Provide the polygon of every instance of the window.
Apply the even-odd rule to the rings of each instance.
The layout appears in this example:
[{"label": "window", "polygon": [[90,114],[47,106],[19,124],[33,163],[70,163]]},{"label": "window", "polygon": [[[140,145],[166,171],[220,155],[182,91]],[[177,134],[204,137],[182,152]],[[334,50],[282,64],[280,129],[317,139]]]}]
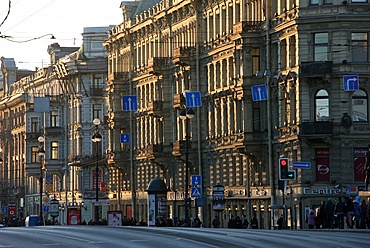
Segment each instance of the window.
[{"label": "window", "polygon": [[324,4],[332,4],[333,2],[333,0],[324,0]]},{"label": "window", "polygon": [[39,121],[37,117],[31,117],[31,133],[37,133],[39,130]]},{"label": "window", "polygon": [[318,33],[314,34],[314,61],[327,61],[328,59],[328,33]]},{"label": "window", "polygon": [[50,122],[50,126],[53,127],[59,127],[59,111],[57,110],[52,110],[51,113]]},{"label": "window", "polygon": [[310,5],[318,5],[319,4],[319,0],[310,0]]},{"label": "window", "polygon": [[352,60],[356,62],[367,62],[368,60],[368,34],[366,33],[352,33],[352,45],[351,43],[352,51]]},{"label": "window", "polygon": [[51,159],[58,159],[58,143],[57,141],[53,141],[52,143],[51,141]]},{"label": "window", "polygon": [[367,0],[353,0],[350,2],[355,3],[366,3],[369,1]]},{"label": "window", "polygon": [[368,122],[368,106],[367,95],[365,91],[361,90],[358,90],[354,92],[352,96],[352,121],[355,122]]},{"label": "window", "polygon": [[329,121],[329,95],[327,91],[322,89],[318,91],[315,96],[315,121]]},{"label": "window", "polygon": [[260,49],[258,48],[252,48],[252,73],[255,73],[260,70],[260,66],[259,62],[260,58]]},{"label": "window", "polygon": [[93,114],[93,118],[92,120],[96,118],[100,119],[102,122],[102,105],[98,104],[95,104],[91,107],[93,108],[92,110]]},{"label": "window", "polygon": [[35,163],[39,162],[38,151],[39,147],[37,146],[32,146],[31,149],[31,163]]}]

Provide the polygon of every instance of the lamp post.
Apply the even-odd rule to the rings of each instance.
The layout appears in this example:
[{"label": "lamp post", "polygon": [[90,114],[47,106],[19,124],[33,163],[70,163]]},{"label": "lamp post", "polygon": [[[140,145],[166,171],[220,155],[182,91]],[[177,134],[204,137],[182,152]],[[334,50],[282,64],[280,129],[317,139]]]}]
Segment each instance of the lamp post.
[{"label": "lamp post", "polygon": [[40,189],[39,202],[39,216],[40,214],[39,220],[39,224],[42,225],[43,225],[43,206],[42,202],[43,190],[43,165],[45,153],[44,146],[44,137],[42,136],[41,135],[38,139],[39,143],[38,154],[40,161],[40,172],[39,185]]},{"label": "lamp post", "polygon": [[100,120],[97,118],[96,117],[93,121],[94,126],[95,124],[95,129],[93,137],[92,135],[92,140],[95,144],[96,142],[96,159],[95,178],[96,197],[95,210],[95,223],[98,224],[99,220],[99,209],[98,205],[99,197],[99,184],[98,179],[99,165],[98,167],[99,161],[99,142],[103,141],[102,140],[102,137],[100,133],[98,128],[100,124]]},{"label": "lamp post", "polygon": [[195,112],[190,108],[184,108],[180,113],[179,117],[181,118],[179,119],[185,120],[185,128],[186,132],[185,141],[185,211],[184,226],[189,226],[189,210],[190,206],[189,189],[189,146],[190,136],[189,125],[190,119],[194,118],[195,114]]}]

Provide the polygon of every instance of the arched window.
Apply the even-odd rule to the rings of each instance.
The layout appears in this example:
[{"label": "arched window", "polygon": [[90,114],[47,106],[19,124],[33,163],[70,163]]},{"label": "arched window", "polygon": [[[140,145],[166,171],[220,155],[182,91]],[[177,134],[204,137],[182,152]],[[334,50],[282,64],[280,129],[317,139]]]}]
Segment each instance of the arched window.
[{"label": "arched window", "polygon": [[360,89],[355,91],[352,96],[352,121],[355,122],[368,122],[368,106],[367,93],[364,91]]},{"label": "arched window", "polygon": [[329,121],[329,95],[327,91],[322,89],[318,91],[315,96],[315,121]]}]

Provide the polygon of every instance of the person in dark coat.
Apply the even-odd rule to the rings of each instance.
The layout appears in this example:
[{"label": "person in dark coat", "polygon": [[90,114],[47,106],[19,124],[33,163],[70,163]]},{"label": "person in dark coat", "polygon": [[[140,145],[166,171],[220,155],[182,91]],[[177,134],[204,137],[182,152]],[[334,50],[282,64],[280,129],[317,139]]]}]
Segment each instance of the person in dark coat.
[{"label": "person in dark coat", "polygon": [[370,144],[368,144],[368,151],[366,153],[365,160],[364,171],[366,172],[365,183],[365,187],[364,191],[368,191],[368,187],[370,180]]},{"label": "person in dark coat", "polygon": [[342,197],[338,197],[338,201],[335,206],[335,210],[334,212],[337,216],[338,228],[340,229],[344,229],[344,216],[346,213],[346,206],[344,202],[342,201]]},{"label": "person in dark coat", "polygon": [[258,220],[256,216],[257,215],[253,215],[253,216],[250,222],[251,224],[251,228],[254,229],[258,229]]},{"label": "person in dark coat", "polygon": [[319,210],[320,214],[320,218],[321,228],[325,229],[326,227],[327,229],[327,222],[326,217],[325,206],[326,208],[325,203],[325,201],[321,201],[321,204]]},{"label": "person in dark coat", "polygon": [[331,198],[330,197],[325,205],[325,209],[326,221],[327,228],[333,228],[334,213],[335,205]]}]

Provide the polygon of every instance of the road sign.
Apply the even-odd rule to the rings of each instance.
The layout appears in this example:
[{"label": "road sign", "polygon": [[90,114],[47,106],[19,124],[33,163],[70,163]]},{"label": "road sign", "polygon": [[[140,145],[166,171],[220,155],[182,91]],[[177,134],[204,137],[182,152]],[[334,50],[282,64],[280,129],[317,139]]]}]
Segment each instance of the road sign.
[{"label": "road sign", "polygon": [[8,206],[3,206],[2,208],[2,212],[5,213],[9,212],[8,211]]},{"label": "road sign", "polygon": [[199,175],[193,175],[192,174],[191,179],[192,186],[201,186],[202,182],[202,177]]},{"label": "road sign", "polygon": [[138,108],[137,96],[135,95],[125,95],[127,96],[122,96],[122,103],[123,111],[136,111]]},{"label": "road sign", "polygon": [[346,187],[346,196],[349,197],[350,195],[350,188],[351,188],[348,184]]},{"label": "road sign", "polygon": [[49,206],[44,206],[44,212],[47,213],[49,212],[50,208]]},{"label": "road sign", "polygon": [[186,107],[198,107],[202,106],[201,97],[200,92],[198,91],[185,91]]},{"label": "road sign", "polygon": [[345,91],[354,91],[359,89],[359,80],[357,75],[347,75],[343,76],[343,86]]},{"label": "road sign", "polygon": [[253,101],[259,101],[268,100],[267,89],[266,85],[259,85],[255,86],[251,86],[252,94]]},{"label": "road sign", "polygon": [[192,187],[191,190],[191,197],[194,198],[201,198],[202,196],[202,188],[198,187]]},{"label": "road sign", "polygon": [[291,167],[298,169],[310,169],[311,167],[311,163],[309,162],[293,162],[293,166]]},{"label": "road sign", "polygon": [[122,134],[120,136],[120,143],[125,143],[123,144],[127,143],[130,143],[130,134],[126,133]]}]

